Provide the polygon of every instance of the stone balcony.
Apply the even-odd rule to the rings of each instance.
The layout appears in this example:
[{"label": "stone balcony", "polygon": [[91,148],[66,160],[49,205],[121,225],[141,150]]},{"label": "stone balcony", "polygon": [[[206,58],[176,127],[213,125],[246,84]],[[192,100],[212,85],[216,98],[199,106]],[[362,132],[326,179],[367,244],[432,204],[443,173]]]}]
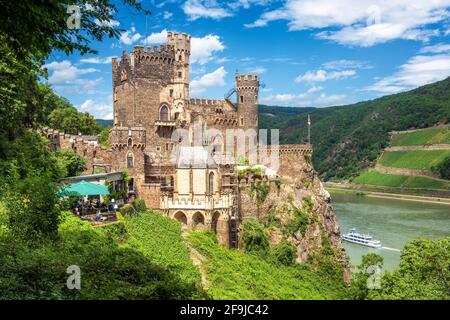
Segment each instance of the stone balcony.
[{"label": "stone balcony", "polygon": [[160,120],[156,120],[155,122],[155,126],[156,128],[163,127],[175,127],[176,125],[176,121],[174,120],[166,120],[168,121]]},{"label": "stone balcony", "polygon": [[161,209],[166,210],[172,209],[173,210],[206,210],[225,209],[233,207],[233,199],[234,195],[231,193],[227,194],[222,194],[218,197],[212,196],[194,196],[193,198],[189,196],[179,196],[175,199],[164,194],[161,198]]}]

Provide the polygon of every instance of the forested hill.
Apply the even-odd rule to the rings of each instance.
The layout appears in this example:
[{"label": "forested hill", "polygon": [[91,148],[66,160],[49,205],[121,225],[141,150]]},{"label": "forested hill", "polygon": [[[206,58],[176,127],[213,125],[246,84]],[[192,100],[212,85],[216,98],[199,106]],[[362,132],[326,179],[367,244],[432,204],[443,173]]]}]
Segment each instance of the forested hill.
[{"label": "forested hill", "polygon": [[314,146],[314,155],[313,160],[315,168],[321,175],[324,180],[349,178],[357,174],[376,160],[382,149],[389,144],[389,132],[417,128],[429,127],[437,124],[450,122],[450,78],[406,92],[345,106],[333,107],[310,110],[299,108],[298,113],[286,111],[282,108],[271,108],[271,112],[275,117],[260,116],[260,128],[280,128],[280,143],[297,143],[305,141],[307,136],[307,112],[311,113],[311,139]]}]

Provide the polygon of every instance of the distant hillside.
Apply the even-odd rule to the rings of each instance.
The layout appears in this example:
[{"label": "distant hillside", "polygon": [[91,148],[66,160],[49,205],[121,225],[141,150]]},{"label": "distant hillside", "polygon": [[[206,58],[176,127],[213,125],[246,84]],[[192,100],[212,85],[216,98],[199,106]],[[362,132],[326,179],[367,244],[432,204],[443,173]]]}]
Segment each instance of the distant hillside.
[{"label": "distant hillside", "polygon": [[[311,138],[314,145],[314,165],[324,180],[350,178],[356,176],[363,170],[372,165],[389,142],[389,132],[418,128],[423,128],[450,122],[450,77],[442,81],[418,88],[411,91],[387,96],[374,100],[343,106],[316,109],[310,112],[312,121],[311,132]],[[295,115],[278,116],[276,121],[266,122],[261,116],[261,128],[281,128],[280,143],[298,143],[306,140],[307,134],[307,114],[301,110],[299,114]],[[277,111],[283,112],[282,108],[276,108],[271,111],[276,115]]]},{"label": "distant hillside", "polygon": [[[274,128],[276,124],[286,120],[293,116],[298,115],[302,113],[309,112],[316,109],[314,108],[307,108],[287,107],[271,106],[263,105],[259,105],[259,119],[261,128]],[[112,120],[96,119],[97,123],[103,127],[109,127],[113,125]]]},{"label": "distant hillside", "polygon": [[351,181],[355,184],[360,184],[364,185],[396,188],[400,188],[405,191],[411,191],[416,192],[420,189],[431,190],[437,190],[439,189],[450,190],[450,181],[442,178],[433,168],[437,166],[450,157],[450,127],[421,129],[416,131],[397,132],[391,136],[390,147],[384,149],[382,156],[378,160],[375,166],[364,172]]},{"label": "distant hillside", "polygon": [[113,121],[112,120],[96,119],[96,122],[101,126],[104,128],[108,127],[112,127],[113,123]]}]

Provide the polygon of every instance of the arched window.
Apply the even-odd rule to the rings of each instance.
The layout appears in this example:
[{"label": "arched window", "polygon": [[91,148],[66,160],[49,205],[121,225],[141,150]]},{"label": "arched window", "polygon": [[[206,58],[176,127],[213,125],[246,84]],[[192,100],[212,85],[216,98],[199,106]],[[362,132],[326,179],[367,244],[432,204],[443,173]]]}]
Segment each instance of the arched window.
[{"label": "arched window", "polygon": [[132,153],[128,153],[127,158],[127,168],[133,168],[134,164],[134,158]]},{"label": "arched window", "polygon": [[211,194],[211,196],[214,192],[214,174],[212,171],[209,175],[209,194]]},{"label": "arched window", "polygon": [[160,120],[163,121],[169,121],[169,110],[167,106],[165,105],[163,105],[160,110]]},{"label": "arched window", "polygon": [[132,147],[133,144],[132,139],[133,138],[129,138],[128,141],[128,147]]}]

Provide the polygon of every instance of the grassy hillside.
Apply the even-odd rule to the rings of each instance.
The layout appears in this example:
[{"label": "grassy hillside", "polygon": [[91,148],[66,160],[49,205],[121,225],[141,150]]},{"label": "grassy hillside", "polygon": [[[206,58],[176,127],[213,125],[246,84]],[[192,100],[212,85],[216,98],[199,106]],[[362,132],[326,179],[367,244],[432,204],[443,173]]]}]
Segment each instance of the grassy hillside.
[{"label": "grassy hillside", "polygon": [[385,152],[378,162],[382,165],[389,167],[402,168],[413,169],[426,170],[430,170],[434,166],[442,162],[445,158],[450,156],[450,149],[448,150],[423,150],[401,151]]},{"label": "grassy hillside", "polygon": [[372,171],[370,172],[365,172],[355,178],[352,182],[358,184],[363,184],[379,186],[396,187],[410,188],[421,189],[443,189],[450,190],[450,181],[448,182],[441,181],[425,177],[417,176],[406,176],[402,175],[386,174]]},{"label": "grassy hillside", "polygon": [[127,243],[134,248],[141,252],[156,264],[171,272],[175,273],[185,282],[191,284],[196,284],[200,282],[200,274],[197,267],[193,266],[189,251],[182,238],[180,224],[157,213],[148,212],[135,217],[127,217],[125,224],[127,231]]},{"label": "grassy hillside", "polygon": [[450,144],[450,127],[445,128],[429,128],[429,129],[412,132],[393,134],[390,145],[393,146],[421,146],[437,144]]},{"label": "grassy hillside", "polygon": [[[352,105],[317,109],[310,112],[312,121],[311,134],[314,151],[313,161],[315,167],[325,179],[339,179],[357,176],[360,172],[373,164],[383,149],[388,146],[390,137],[389,132],[394,131],[400,131],[415,128],[425,128],[441,123],[448,123],[450,119],[450,77],[442,81],[421,87],[411,91],[388,96],[369,101],[357,103]],[[282,143],[298,143],[304,141],[307,136],[307,113],[280,118],[276,123],[261,119],[260,128],[281,128],[280,139]]]},{"label": "grassy hillside", "polygon": [[207,260],[205,269],[209,283],[207,292],[213,299],[341,299],[346,298],[346,290],[342,281],[331,280],[322,274],[311,272],[308,267],[300,265],[288,266],[280,265],[253,254],[247,254],[237,250],[229,250],[219,245],[212,234],[201,232],[194,232],[188,235],[188,239],[196,250],[200,252]]}]

